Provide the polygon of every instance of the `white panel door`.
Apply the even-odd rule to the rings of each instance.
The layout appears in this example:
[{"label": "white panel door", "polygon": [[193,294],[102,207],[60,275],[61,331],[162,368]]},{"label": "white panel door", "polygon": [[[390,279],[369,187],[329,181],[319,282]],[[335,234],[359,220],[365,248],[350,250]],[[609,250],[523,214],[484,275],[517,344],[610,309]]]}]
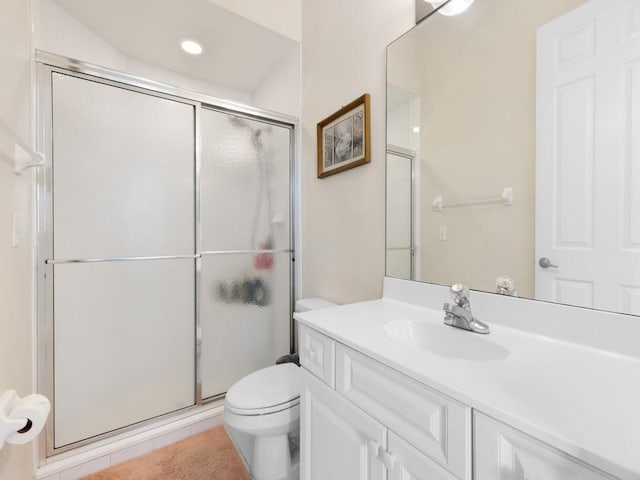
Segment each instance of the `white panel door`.
[{"label": "white panel door", "polygon": [[303,381],[301,420],[301,463],[300,468],[301,480],[385,480],[387,472],[381,460],[382,455],[386,448],[386,428],[316,379],[313,375],[302,369]]},{"label": "white panel door", "polygon": [[[573,305],[640,314],[640,140],[637,135],[640,119],[640,0],[592,0],[538,29],[536,204],[536,298]],[[539,263],[548,260],[546,268]]]},{"label": "white panel door", "polygon": [[475,465],[474,480],[609,480],[613,478],[585,464],[570,456],[476,412],[474,416],[474,453]]}]

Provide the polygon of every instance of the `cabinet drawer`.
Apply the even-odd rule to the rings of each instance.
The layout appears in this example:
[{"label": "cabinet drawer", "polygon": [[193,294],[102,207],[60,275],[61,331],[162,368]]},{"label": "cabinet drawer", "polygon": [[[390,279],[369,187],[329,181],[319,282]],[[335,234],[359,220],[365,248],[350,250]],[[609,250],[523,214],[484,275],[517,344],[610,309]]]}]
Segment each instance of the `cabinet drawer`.
[{"label": "cabinet drawer", "polygon": [[525,480],[612,480],[613,478],[573,457],[493,419],[474,411],[475,480],[498,480],[502,479]]},{"label": "cabinet drawer", "polygon": [[470,408],[438,393],[379,363],[342,345],[336,345],[336,390],[352,401],[357,405],[460,479],[467,480],[471,479],[471,412]]},{"label": "cabinet drawer", "polygon": [[335,389],[335,341],[324,335],[301,324],[299,327],[298,339],[300,360],[301,365],[331,387]]}]

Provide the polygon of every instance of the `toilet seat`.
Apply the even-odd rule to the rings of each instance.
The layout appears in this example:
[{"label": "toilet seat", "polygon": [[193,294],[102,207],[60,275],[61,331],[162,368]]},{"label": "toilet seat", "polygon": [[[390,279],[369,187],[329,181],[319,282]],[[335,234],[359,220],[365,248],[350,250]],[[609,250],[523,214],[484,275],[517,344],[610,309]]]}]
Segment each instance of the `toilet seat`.
[{"label": "toilet seat", "polygon": [[230,413],[237,415],[246,416],[256,416],[272,414],[276,413],[293,408],[298,405],[299,405],[300,401],[299,396],[297,398],[279,405],[275,405],[270,407],[259,408],[253,409],[246,409],[238,408],[233,406],[228,403],[225,405],[225,409]]},{"label": "toilet seat", "polygon": [[226,395],[225,407],[231,414],[251,416],[266,415],[293,408],[300,404],[300,377],[299,368],[295,364],[287,363],[265,368],[254,372],[240,380],[229,389]]}]

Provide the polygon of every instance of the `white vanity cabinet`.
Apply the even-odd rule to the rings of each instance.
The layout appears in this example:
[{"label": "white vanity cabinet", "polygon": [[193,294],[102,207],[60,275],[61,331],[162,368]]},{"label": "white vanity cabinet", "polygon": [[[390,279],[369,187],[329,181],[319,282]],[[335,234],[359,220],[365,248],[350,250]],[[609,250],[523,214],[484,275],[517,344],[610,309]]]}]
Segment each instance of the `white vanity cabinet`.
[{"label": "white vanity cabinet", "polygon": [[[303,367],[303,386],[301,407],[301,480],[457,480],[471,480],[471,412],[469,408],[444,396],[321,334],[302,325],[300,329],[300,356]],[[330,375],[317,361],[321,355],[323,364],[335,365],[335,375]],[[331,358],[318,352],[334,353],[335,357]]]},{"label": "white vanity cabinet", "polygon": [[300,356],[302,364],[301,437],[301,480],[597,480],[613,480],[617,478],[427,386],[303,324],[300,328]]},{"label": "white vanity cabinet", "polygon": [[519,480],[611,480],[615,478],[607,475],[554,448],[487,416],[474,411],[475,480],[494,480],[498,479]]},{"label": "white vanity cabinet", "polygon": [[320,381],[307,371],[303,370],[303,385],[301,417],[301,457],[300,480],[457,480],[455,477],[375,419]]},{"label": "white vanity cabinet", "polygon": [[[298,314],[300,356],[304,373],[301,418],[303,437],[302,480],[353,480],[378,475],[387,480],[640,480],[640,382],[640,353],[617,341],[624,336],[594,321],[589,324],[582,311],[567,321],[567,308],[533,301],[520,309],[504,296],[487,294],[483,317],[504,322],[492,324],[490,335],[481,335],[444,325],[441,307],[449,292],[443,287],[385,278],[384,298]],[[343,455],[372,470],[358,473],[333,472],[343,466]],[[367,434],[359,424],[366,417],[381,429],[382,436]],[[640,334],[637,319],[615,323],[622,330]],[[537,326],[535,332],[522,327],[545,319],[548,314],[559,321]],[[350,451],[334,439],[347,434],[355,446]],[[332,465],[317,475],[319,458],[326,458]],[[343,413],[331,424],[327,410]]]}]

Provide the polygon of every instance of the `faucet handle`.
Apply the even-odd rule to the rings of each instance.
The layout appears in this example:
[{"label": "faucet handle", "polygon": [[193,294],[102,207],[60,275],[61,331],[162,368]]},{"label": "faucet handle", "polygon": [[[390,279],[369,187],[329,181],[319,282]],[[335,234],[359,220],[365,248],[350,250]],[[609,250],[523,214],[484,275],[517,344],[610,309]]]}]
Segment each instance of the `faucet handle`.
[{"label": "faucet handle", "polygon": [[470,304],[469,298],[470,294],[468,287],[462,284],[455,284],[450,287],[450,295],[453,302],[460,307],[464,308],[468,308]]}]

